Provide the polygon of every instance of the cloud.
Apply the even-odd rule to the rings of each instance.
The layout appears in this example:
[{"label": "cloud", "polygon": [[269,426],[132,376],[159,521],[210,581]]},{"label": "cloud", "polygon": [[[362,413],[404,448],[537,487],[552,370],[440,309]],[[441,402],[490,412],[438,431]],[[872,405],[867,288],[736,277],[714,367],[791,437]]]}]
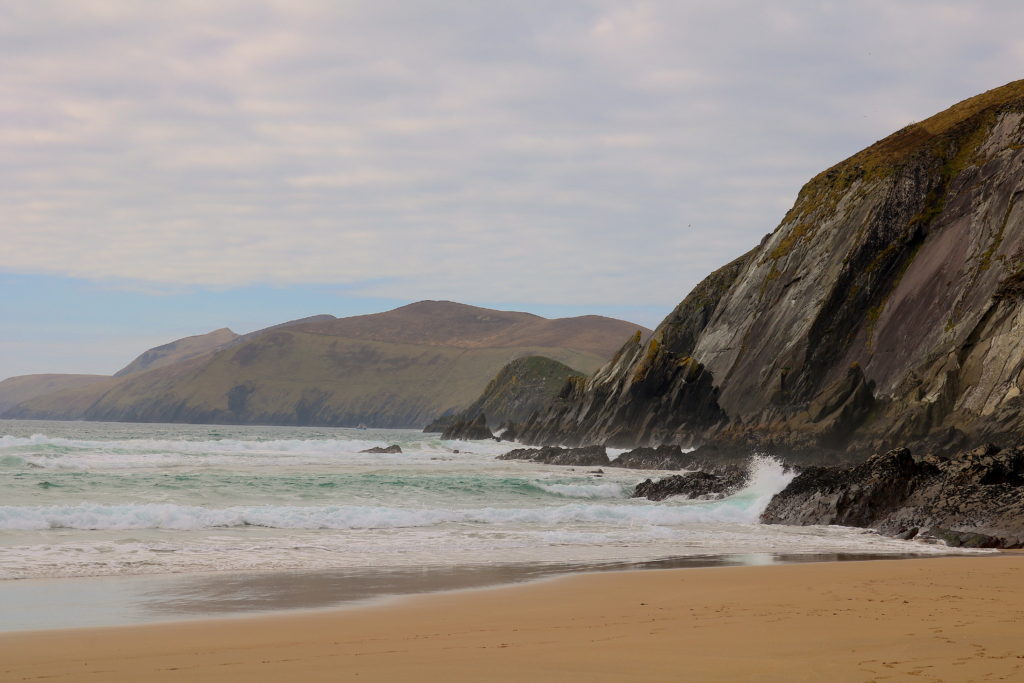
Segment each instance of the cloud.
[{"label": "cloud", "polygon": [[0,23],[0,56],[9,77],[0,82],[1,269],[157,286],[237,287],[255,284],[339,284],[362,296],[625,306],[638,302],[670,307],[707,273],[756,244],[778,222],[804,180],[878,138],[970,95],[1020,77],[1022,7],[1012,2],[807,3],[782,6],[749,2],[382,2],[174,2],[6,3]]}]

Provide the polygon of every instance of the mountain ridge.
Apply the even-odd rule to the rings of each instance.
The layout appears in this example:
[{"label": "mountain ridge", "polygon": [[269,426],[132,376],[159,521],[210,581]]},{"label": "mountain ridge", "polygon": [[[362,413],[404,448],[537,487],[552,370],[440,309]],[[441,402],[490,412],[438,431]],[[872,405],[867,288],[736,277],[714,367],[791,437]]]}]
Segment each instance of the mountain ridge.
[{"label": "mountain ridge", "polygon": [[[4,417],[251,424],[313,424],[331,426],[421,427],[439,414],[466,408],[503,366],[518,357],[541,355],[589,372],[596,368],[634,330],[650,331],[634,324],[598,316],[551,320],[527,313],[498,311],[449,302],[418,302],[382,313],[344,318],[321,315],[272,326],[249,334],[227,338],[205,354],[183,356],[175,362],[150,367],[86,387],[36,397],[5,411]],[[190,338],[218,342],[208,334]],[[379,341],[394,331],[395,341]]]}]

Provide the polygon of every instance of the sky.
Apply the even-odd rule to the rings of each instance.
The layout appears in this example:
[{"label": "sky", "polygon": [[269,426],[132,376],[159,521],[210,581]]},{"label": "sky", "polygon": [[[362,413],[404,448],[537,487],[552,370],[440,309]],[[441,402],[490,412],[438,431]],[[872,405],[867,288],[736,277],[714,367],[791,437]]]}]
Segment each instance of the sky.
[{"label": "sky", "polygon": [[749,249],[775,228],[807,179],[884,136],[968,97],[1024,76],[1024,2],[913,1],[816,2],[567,0],[176,1],[146,2],[7,0],[0,13],[0,377],[39,372],[111,373],[148,347],[226,326],[240,333],[314,314],[351,315],[381,311],[422,299],[444,299],[553,317],[594,313],[654,326],[708,273]]}]

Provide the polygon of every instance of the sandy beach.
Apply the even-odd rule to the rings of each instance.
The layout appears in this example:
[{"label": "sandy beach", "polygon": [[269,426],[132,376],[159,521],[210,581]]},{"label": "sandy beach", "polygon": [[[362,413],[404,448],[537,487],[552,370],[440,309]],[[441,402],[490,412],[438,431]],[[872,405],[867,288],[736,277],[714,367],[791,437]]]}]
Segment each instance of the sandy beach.
[{"label": "sandy beach", "polygon": [[997,556],[651,571],[574,575],[525,585],[418,596],[376,606],[239,619],[185,622],[134,627],[15,633],[0,636],[0,681],[397,681],[401,680],[488,681],[877,681],[888,680],[967,681],[1024,679],[1024,554]]}]

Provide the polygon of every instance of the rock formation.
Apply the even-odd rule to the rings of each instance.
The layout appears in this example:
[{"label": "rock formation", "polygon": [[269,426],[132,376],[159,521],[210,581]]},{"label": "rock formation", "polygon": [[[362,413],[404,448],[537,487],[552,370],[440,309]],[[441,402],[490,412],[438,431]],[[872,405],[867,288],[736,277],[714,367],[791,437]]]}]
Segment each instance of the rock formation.
[{"label": "rock formation", "polygon": [[575,466],[608,466],[609,460],[605,448],[600,446],[590,446],[592,447],[574,448],[544,447],[537,449],[516,449],[497,457],[500,460],[521,460],[545,464]]},{"label": "rock formation", "polygon": [[679,446],[671,445],[664,445],[656,448],[650,447],[640,447],[621,454],[608,464],[612,467],[617,467],[635,469],[662,470],[671,470],[694,469],[694,462],[692,457],[682,451]]},{"label": "rock formation", "polygon": [[1017,548],[1024,546],[1024,447],[1002,450],[993,444],[958,454],[948,460],[931,455],[916,460],[905,447],[874,456],[851,468],[813,467],[801,471],[784,490],[773,498],[762,516],[762,522],[784,524],[833,524],[876,529],[885,534],[906,538],[929,536],[955,546]]},{"label": "rock formation", "polygon": [[497,430],[524,421],[544,407],[570,377],[582,377],[582,373],[560,362],[541,356],[529,356],[515,359],[502,368],[488,384],[481,395],[466,409],[456,414],[443,416],[433,421],[424,431],[446,431],[456,422],[470,423],[480,415],[486,415],[488,429]]},{"label": "rock formation", "polygon": [[401,447],[396,444],[385,447],[373,447],[360,451],[360,453],[377,454],[399,454],[403,453]]},{"label": "rock formation", "polygon": [[444,431],[441,438],[447,440],[459,439],[460,440],[482,440],[495,438],[493,434],[487,425],[487,420],[485,415],[481,413],[474,418],[470,419],[455,419]]},{"label": "rock formation", "polygon": [[518,439],[527,443],[716,446],[724,456],[768,450],[802,462],[854,461],[901,444],[943,453],[986,440],[1009,445],[1024,428],[1024,129],[1024,81],[1017,81],[960,103],[939,114],[901,130],[810,180],[778,227],[754,249],[708,277],[667,317],[647,342],[635,337],[588,380],[571,380],[545,410],[521,428]]},{"label": "rock formation", "polygon": [[738,467],[721,474],[715,474],[699,471],[665,477],[658,480],[647,479],[636,486],[632,497],[637,498],[643,497],[653,501],[660,501],[670,497],[683,496],[692,499],[715,499],[727,496],[743,487],[748,478],[745,470]]}]

